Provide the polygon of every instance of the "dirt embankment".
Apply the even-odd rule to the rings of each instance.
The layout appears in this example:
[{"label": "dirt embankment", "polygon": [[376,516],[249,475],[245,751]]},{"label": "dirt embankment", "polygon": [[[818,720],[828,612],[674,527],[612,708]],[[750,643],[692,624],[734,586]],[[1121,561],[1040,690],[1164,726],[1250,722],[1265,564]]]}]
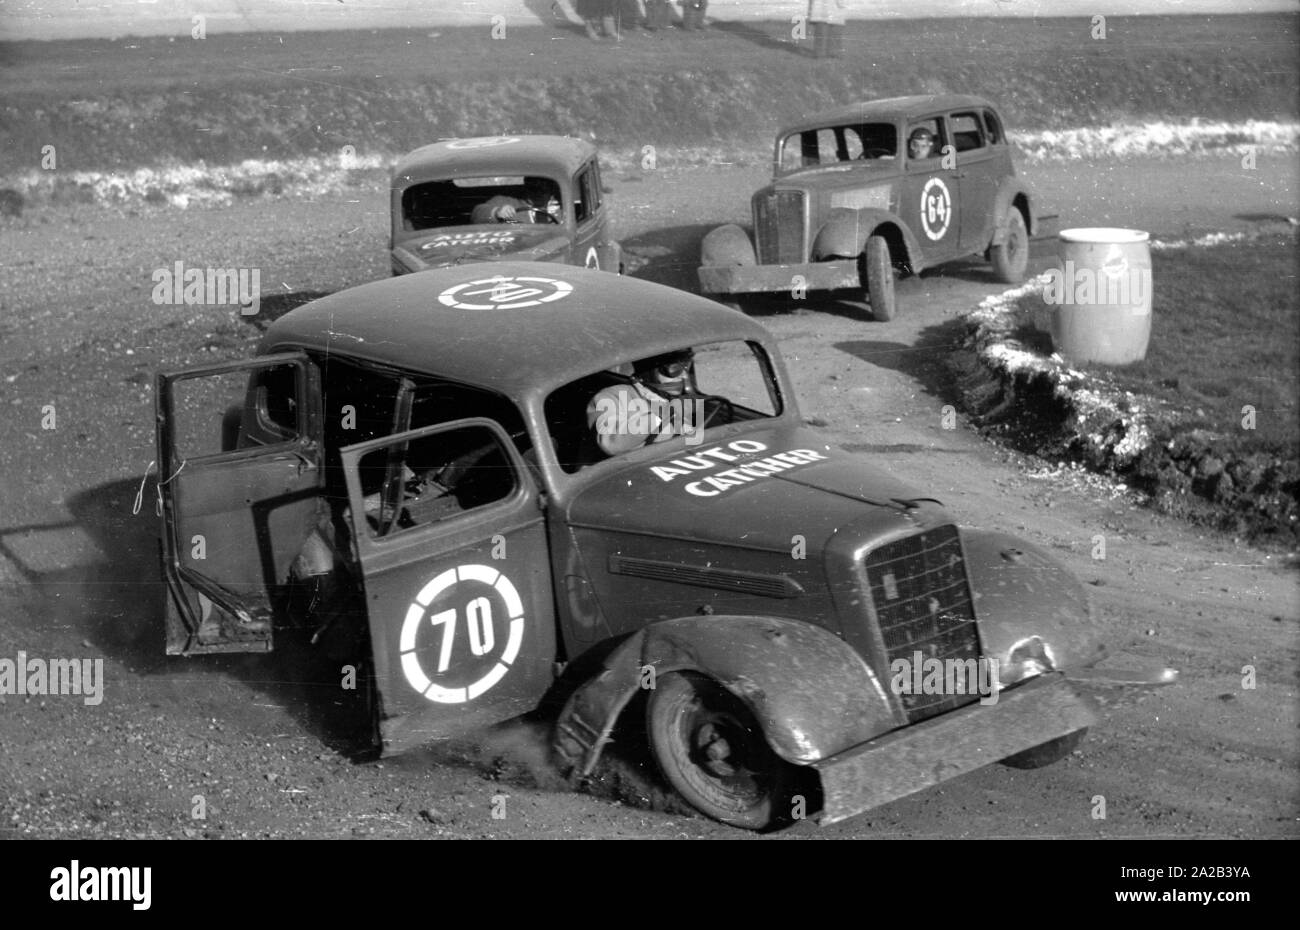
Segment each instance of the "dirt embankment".
[{"label": "dirt embankment", "polygon": [[1040,324],[1051,309],[1041,300],[1042,278],[988,299],[964,317],[964,345],[950,360],[964,408],[987,433],[1022,451],[1053,459],[1066,459],[1115,476],[1148,495],[1157,510],[1251,539],[1294,548],[1300,541],[1300,469],[1295,400],[1297,319],[1295,294],[1282,282],[1295,280],[1296,241],[1294,221],[1265,223],[1257,231],[1213,245],[1193,243],[1159,252],[1153,262],[1157,288],[1151,349],[1145,362],[1119,369],[1071,365],[1060,357]]}]

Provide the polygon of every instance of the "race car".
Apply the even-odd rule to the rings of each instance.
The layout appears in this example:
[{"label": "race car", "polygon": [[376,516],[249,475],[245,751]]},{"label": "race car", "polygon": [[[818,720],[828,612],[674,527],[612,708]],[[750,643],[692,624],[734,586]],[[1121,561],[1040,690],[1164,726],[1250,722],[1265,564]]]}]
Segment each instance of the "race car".
[{"label": "race car", "polygon": [[363,285],[300,306],[273,322],[252,359],[158,375],[156,409],[168,653],[266,652],[298,623],[346,669],[365,669],[377,743],[390,754],[552,706],[556,763],[577,781],[592,774],[620,720],[643,714],[649,747],[667,781],[697,810],[722,822],[761,831],[816,812],[829,824],[997,760],[1033,767],[1064,757],[1077,745],[1095,717],[1070,684],[1102,656],[1084,589],[1047,551],[999,531],[969,528],[929,493],[825,442],[802,418],[777,343],[760,324],[702,297],[645,281],[544,262],[451,266]]},{"label": "race car", "polygon": [[703,239],[698,277],[701,293],[740,306],[748,295],[785,293],[800,299],[813,291],[868,300],[874,318],[885,322],[896,316],[895,277],[972,255],[984,255],[1000,282],[1019,283],[1026,271],[1030,237],[1037,229],[1032,193],[1015,172],[1002,118],[989,100],[967,95],[925,95],[866,101],[814,114],[781,128],[775,139],[773,181],[752,196],[753,237],[736,224],[717,227]]},{"label": "race car", "polygon": [[527,260],[574,264],[605,271],[622,272],[620,245],[611,237],[597,151],[591,144],[575,138],[545,135],[511,135],[443,140],[408,153],[394,166],[391,184],[391,222],[390,255],[394,275],[474,261]]}]

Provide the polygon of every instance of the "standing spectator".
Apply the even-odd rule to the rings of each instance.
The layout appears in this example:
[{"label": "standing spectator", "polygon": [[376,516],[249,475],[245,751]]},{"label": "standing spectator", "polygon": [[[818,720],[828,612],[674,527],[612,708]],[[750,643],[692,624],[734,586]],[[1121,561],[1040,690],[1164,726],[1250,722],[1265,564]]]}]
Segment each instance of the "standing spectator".
[{"label": "standing spectator", "polygon": [[679,0],[682,10],[682,29],[687,30],[698,30],[704,28],[704,18],[707,10],[708,0]]},{"label": "standing spectator", "polygon": [[650,30],[667,29],[671,27],[673,18],[670,0],[645,0],[646,12],[646,29]]},{"label": "standing spectator", "polygon": [[629,28],[639,28],[644,29],[648,28],[648,17],[644,0],[621,0],[620,7],[621,22]]},{"label": "standing spectator", "polygon": [[843,30],[846,20],[844,11],[848,0],[809,0],[808,20],[812,27],[813,37],[813,58],[840,58],[843,50]]},{"label": "standing spectator", "polygon": [[619,35],[616,16],[621,0],[575,0],[575,11],[583,20],[587,35],[594,40],[599,40],[603,35],[618,40]]}]

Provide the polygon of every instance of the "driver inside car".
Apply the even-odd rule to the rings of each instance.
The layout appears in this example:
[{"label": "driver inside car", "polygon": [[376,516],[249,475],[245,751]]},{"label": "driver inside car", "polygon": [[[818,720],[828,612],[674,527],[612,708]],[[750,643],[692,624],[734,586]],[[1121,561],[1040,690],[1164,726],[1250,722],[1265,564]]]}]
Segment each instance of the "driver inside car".
[{"label": "driver inside car", "polygon": [[690,396],[690,373],[693,362],[693,350],[685,349],[633,362],[633,373],[628,381],[604,387],[593,396],[587,407],[587,422],[594,435],[596,445],[605,456],[615,456],[652,443],[666,440],[678,435],[694,436],[701,427],[701,401]]},{"label": "driver inside car", "polygon": [[543,223],[559,224],[561,220],[561,203],[549,183],[533,183],[526,186],[524,199],[506,195],[497,195],[474,207],[470,221],[475,224],[508,223],[522,223],[526,224]]}]

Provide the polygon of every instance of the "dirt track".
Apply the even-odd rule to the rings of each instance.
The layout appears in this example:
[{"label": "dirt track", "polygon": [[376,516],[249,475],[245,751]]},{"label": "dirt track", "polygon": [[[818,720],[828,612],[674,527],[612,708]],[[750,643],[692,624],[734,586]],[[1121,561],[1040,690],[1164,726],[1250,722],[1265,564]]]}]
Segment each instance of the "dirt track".
[{"label": "dirt track", "polygon": [[[542,762],[540,732],[523,725],[495,734],[481,746],[439,746],[397,761],[357,766],[340,754],[348,745],[334,691],[296,685],[299,657],[167,660],[162,655],[150,487],[140,516],[131,517],[132,498],[152,454],[151,381],[154,369],[245,355],[255,332],[220,309],[156,307],[149,302],[151,270],[174,263],[261,267],[263,294],[340,288],[386,274],[383,192],[359,190],[354,197],[319,203],[260,202],[220,210],[122,215],[70,208],[3,222],[4,281],[0,282],[1,472],[0,655],[104,657],[105,702],[92,708],[73,698],[0,698],[0,829],[31,836],[736,836],[702,819],[568,793],[555,786]],[[1154,517],[1115,489],[1007,456],[964,428],[941,430],[941,408],[950,401],[941,358],[954,337],[953,315],[999,289],[981,265],[957,266],[901,284],[899,320],[877,325],[863,308],[839,304],[757,314],[782,340],[806,415],[823,426],[827,439],[897,471],[950,506],[965,522],[1004,528],[1053,549],[1090,587],[1114,652],[1167,663],[1183,671],[1177,686],[1114,701],[1079,753],[1047,770],[1019,771],[994,766],[825,830],[805,822],[782,836],[1297,836],[1297,575],[1295,562]],[[1029,175],[1071,225],[1139,225],[1162,237],[1249,225],[1256,215],[1297,214],[1295,164],[1263,163],[1252,173],[1229,160],[1044,167]],[[613,178],[620,235],[646,278],[689,285],[696,241],[713,223],[739,219],[762,173],[719,169]],[[633,778],[616,786],[624,798],[656,792]],[[1259,687],[1242,690],[1242,667],[1255,666]],[[1089,558],[1097,533],[1106,537],[1106,560]],[[507,795],[504,821],[488,814],[496,795]],[[47,403],[57,410],[57,429],[39,427]],[[191,819],[196,794],[207,804],[207,820]],[[1106,797],[1107,819],[1090,817],[1098,794]]]}]

